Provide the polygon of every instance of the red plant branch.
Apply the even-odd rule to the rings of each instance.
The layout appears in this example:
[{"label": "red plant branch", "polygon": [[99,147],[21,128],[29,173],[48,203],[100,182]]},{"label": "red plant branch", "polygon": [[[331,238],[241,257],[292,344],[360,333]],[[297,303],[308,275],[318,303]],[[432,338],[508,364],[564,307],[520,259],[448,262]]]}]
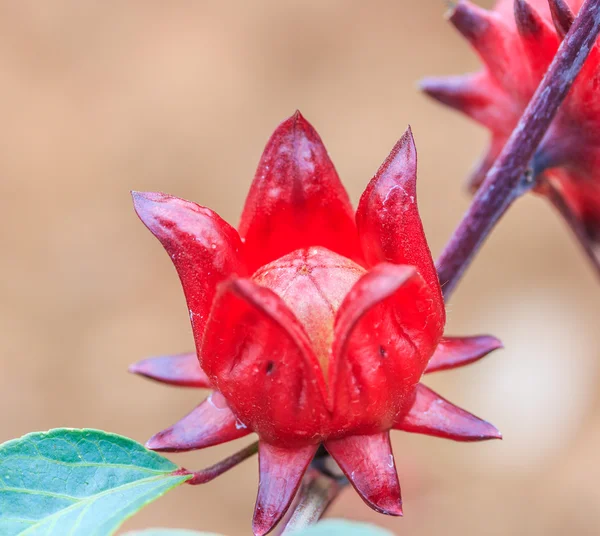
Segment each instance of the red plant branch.
[{"label": "red plant branch", "polygon": [[254,455],[258,452],[258,442],[254,442],[236,453],[212,466],[202,470],[196,471],[192,471],[182,468],[173,473],[179,475],[194,475],[185,483],[192,485],[196,485],[203,484],[210,481],[219,476],[248,458]]},{"label": "red plant branch", "polygon": [[471,205],[437,261],[437,268],[444,295],[447,301],[470,262],[497,222],[513,202],[524,193],[532,188],[535,182],[530,164],[535,152],[583,65],[600,32],[600,0],[586,0],[561,45],[549,69],[499,157],[488,173],[484,182],[475,196]]}]

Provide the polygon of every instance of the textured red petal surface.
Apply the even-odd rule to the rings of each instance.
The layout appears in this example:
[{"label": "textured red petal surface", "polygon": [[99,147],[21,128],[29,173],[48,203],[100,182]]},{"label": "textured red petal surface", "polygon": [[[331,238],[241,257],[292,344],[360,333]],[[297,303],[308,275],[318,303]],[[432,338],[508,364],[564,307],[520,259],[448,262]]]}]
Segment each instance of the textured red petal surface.
[{"label": "textured red petal surface", "polygon": [[254,282],[275,292],[285,303],[303,326],[310,340],[312,348],[326,377],[330,359],[333,328],[336,313],[347,294],[357,280],[365,273],[364,269],[352,261],[323,247],[312,247],[307,249],[297,250],[277,260],[262,267],[253,274],[252,278]]},{"label": "textured red petal surface", "polygon": [[323,246],[360,263],[362,257],[359,247],[353,211],[347,194],[320,138],[312,126],[298,112],[278,127],[267,144],[260,162],[245,205],[240,225],[240,234],[245,240],[246,257],[252,272],[263,265],[297,249],[313,246]]},{"label": "textured red petal surface", "polygon": [[370,507],[379,512],[390,515],[402,516],[402,503],[399,483],[393,456],[388,431],[378,434],[366,436],[353,436],[338,440],[326,441],[325,446],[359,494]]},{"label": "textured red petal surface", "polygon": [[194,203],[161,193],[132,192],[135,210],[142,221],[159,240],[173,261],[181,281],[189,309],[194,335],[198,347],[202,336],[217,284],[233,273],[244,275],[245,271],[240,261],[241,243],[237,231],[212,211]]},{"label": "textured red petal surface", "polygon": [[261,442],[259,446],[259,462],[260,472],[259,487],[253,522],[253,531],[256,536],[261,536],[272,530],[288,509],[300,485],[303,476],[309,464],[317,451],[318,445],[310,445],[294,449],[281,448]]},{"label": "textured red petal surface", "polygon": [[129,372],[147,377],[156,381],[172,385],[187,387],[205,388],[210,387],[210,382],[207,376],[200,367],[196,353],[185,353],[183,354],[171,355],[154,357],[145,359],[133,364],[129,368]]},{"label": "textured red petal surface", "polygon": [[478,441],[501,438],[500,432],[492,425],[456,406],[441,397],[433,391],[419,383],[415,393],[415,401],[406,415],[396,424],[395,428],[404,431],[428,435],[465,442]]},{"label": "textured red petal surface", "polygon": [[429,373],[437,371],[451,369],[467,365],[484,357],[493,351],[503,347],[501,342],[493,336],[473,336],[471,337],[444,337],[440,342],[428,364],[425,373]]},{"label": "textured red petal surface", "polygon": [[198,449],[216,445],[239,438],[249,434],[251,430],[238,420],[229,407],[223,396],[215,392],[189,414],[172,426],[154,435],[146,444],[149,449],[168,452],[180,452]]},{"label": "textured red petal surface", "polygon": [[356,217],[361,243],[368,263],[372,265],[382,261],[415,266],[430,288],[436,316],[444,322],[445,310],[436,270],[427,244],[418,210],[416,194],[417,158],[413,137],[410,128],[398,142],[361,197]]},{"label": "textured red petal surface", "polygon": [[327,419],[325,404],[326,386],[320,367],[304,328],[281,299],[272,291],[246,279],[235,279],[221,285],[207,327],[202,350],[202,366],[217,389],[224,394],[235,413],[264,439],[277,444],[300,442],[318,442],[318,437],[311,439],[321,431],[323,421]]},{"label": "textured red petal surface", "polygon": [[443,328],[443,319],[439,317],[433,305],[432,293],[414,267],[383,263],[375,267],[355,284],[340,307],[336,318],[329,383],[336,415],[347,415],[348,422],[379,423],[382,429],[391,425],[397,413],[410,398],[414,386],[419,380],[441,336]]}]

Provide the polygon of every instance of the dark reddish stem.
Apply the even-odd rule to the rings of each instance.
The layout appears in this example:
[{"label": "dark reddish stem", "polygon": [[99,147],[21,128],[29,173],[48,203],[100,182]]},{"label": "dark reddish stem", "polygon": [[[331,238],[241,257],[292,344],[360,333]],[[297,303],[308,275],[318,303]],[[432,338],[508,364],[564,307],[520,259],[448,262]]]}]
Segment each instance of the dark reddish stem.
[{"label": "dark reddish stem", "polygon": [[583,65],[600,31],[600,0],[586,0],[561,45],[550,67],[502,152],[490,170],[467,212],[436,263],[445,300],[449,298],[459,280],[478,250],[502,215],[514,201],[533,186],[534,182],[530,164],[535,152]]},{"label": "dark reddish stem", "polygon": [[258,442],[255,442],[227,458],[208,468],[198,471],[189,471],[183,468],[178,470],[173,474],[182,475],[193,475],[191,479],[186,482],[187,484],[194,485],[203,484],[210,481],[219,476],[240,463],[258,452]]},{"label": "dark reddish stem", "polygon": [[327,474],[316,468],[311,468],[306,474],[294,504],[278,528],[277,534],[282,536],[294,533],[299,529],[312,525],[320,519],[347,483],[347,480]]}]

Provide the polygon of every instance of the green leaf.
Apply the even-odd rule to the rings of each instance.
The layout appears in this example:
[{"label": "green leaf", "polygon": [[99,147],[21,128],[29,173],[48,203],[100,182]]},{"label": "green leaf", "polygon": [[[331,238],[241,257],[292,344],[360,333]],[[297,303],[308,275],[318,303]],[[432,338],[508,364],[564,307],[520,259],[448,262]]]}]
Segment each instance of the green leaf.
[{"label": "green leaf", "polygon": [[123,521],[147,504],[188,479],[192,475],[172,475],[178,468],[175,464],[128,438],[92,429],[57,429],[46,432],[33,433],[0,445],[0,535],[5,536],[23,535],[30,536],[104,536],[113,534]]}]

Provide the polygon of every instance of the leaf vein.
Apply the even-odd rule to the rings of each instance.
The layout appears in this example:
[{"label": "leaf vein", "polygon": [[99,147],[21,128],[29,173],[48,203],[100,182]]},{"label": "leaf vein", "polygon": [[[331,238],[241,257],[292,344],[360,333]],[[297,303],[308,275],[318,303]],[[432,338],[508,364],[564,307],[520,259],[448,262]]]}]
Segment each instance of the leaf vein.
[{"label": "leaf vein", "polygon": [[[159,481],[164,478],[171,478],[170,476],[164,475],[144,479],[133,482],[107,490],[89,497],[84,498],[73,504],[65,508],[58,511],[51,515],[45,518],[40,522],[46,522],[52,519],[54,523],[62,515],[63,515],[87,502],[86,508],[95,501],[102,497],[118,491],[123,491],[134,487],[152,482]],[[20,533],[25,536],[37,527],[33,526]],[[183,475],[188,478],[181,477],[181,483],[190,478],[191,478],[191,475]]]}]

